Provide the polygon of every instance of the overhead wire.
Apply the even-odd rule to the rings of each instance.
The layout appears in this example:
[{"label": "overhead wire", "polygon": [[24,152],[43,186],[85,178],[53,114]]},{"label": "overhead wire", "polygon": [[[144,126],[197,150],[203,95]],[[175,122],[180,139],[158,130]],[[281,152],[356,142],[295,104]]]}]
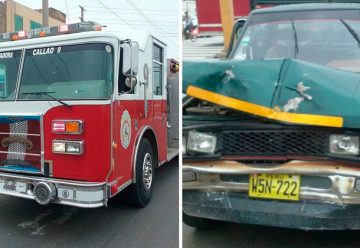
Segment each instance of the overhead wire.
[{"label": "overhead wire", "polygon": [[[158,26],[145,14],[144,14],[142,10],[138,8],[138,6],[131,0],[126,0],[136,11],[156,29],[161,33],[169,33]],[[175,44],[172,40],[168,39],[166,39],[170,42],[175,46],[177,46],[177,44]]]},{"label": "overhead wire", "polygon": [[133,29],[137,30],[137,28],[135,26],[128,22],[123,18],[122,17],[112,10],[106,5],[99,0],[96,1],[100,4],[101,4],[101,5],[112,13],[125,23],[132,27]]}]

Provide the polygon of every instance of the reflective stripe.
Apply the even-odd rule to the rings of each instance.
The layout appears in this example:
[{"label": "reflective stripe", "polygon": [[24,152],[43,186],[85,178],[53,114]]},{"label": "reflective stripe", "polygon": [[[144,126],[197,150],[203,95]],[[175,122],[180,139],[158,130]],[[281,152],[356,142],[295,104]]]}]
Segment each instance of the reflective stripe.
[{"label": "reflective stripe", "polygon": [[292,113],[284,112],[279,109],[274,109],[251,103],[219,94],[206,90],[192,86],[187,87],[187,95],[214,103],[223,106],[260,116],[270,119],[292,123],[311,125],[325,126],[330,127],[343,127],[343,117],[330,116],[316,115],[304,114]]}]

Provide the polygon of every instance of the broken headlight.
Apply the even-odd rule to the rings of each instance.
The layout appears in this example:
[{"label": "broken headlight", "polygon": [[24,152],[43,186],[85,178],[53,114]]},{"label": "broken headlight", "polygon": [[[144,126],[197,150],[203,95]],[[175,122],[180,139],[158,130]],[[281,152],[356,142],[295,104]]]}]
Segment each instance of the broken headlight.
[{"label": "broken headlight", "polygon": [[213,134],[209,133],[200,132],[194,131],[190,131],[188,134],[187,147],[186,145],[187,151],[193,152],[204,153],[214,153],[216,149],[217,140],[217,136]]},{"label": "broken headlight", "polygon": [[355,136],[344,135],[340,135],[336,134],[337,135],[330,135],[330,153],[342,155],[358,155],[359,153],[359,137]]}]

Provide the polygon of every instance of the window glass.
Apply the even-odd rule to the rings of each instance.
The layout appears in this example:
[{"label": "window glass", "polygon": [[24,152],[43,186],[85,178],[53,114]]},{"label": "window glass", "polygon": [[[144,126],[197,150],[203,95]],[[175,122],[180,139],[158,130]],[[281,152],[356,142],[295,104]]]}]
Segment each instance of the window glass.
[{"label": "window glass", "polygon": [[22,16],[14,15],[15,22],[14,20],[15,26],[15,31],[19,31],[23,30],[23,18]]},{"label": "window glass", "polygon": [[234,58],[240,60],[254,60],[288,58],[294,58],[339,69],[356,72],[360,72],[360,51],[356,36],[360,36],[360,20],[358,11],[311,11],[307,12],[303,11],[302,12],[286,13],[255,15],[249,22],[246,30],[241,38],[238,42],[238,46],[233,54]]},{"label": "window glass", "polygon": [[163,86],[163,48],[155,44],[153,46],[153,91],[154,95],[161,95],[163,94],[162,90]]},{"label": "window glass", "polygon": [[[83,45],[62,46],[46,47],[26,50],[19,96],[20,99],[49,99],[48,94],[59,99],[100,99],[109,98],[113,88],[112,83],[113,71],[112,64],[112,46],[105,44],[85,44]],[[30,94],[33,92],[44,92],[47,94]]]},{"label": "window glass", "polygon": [[30,20],[30,29],[35,29],[40,28],[43,26],[41,24],[34,21]]},{"label": "window glass", "polygon": [[15,91],[18,72],[19,68],[21,53],[21,51],[10,51],[8,52],[0,52],[0,101],[5,100],[13,100],[15,95]]},{"label": "window glass", "polygon": [[155,44],[154,43],[153,50],[153,59],[157,61],[162,63],[163,61],[163,49],[159,46]]}]

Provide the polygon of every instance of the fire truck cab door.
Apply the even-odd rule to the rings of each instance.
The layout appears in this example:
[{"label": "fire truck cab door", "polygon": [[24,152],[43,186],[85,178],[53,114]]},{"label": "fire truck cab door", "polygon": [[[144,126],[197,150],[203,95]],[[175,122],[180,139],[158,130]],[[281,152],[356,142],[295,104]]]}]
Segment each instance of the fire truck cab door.
[{"label": "fire truck cab door", "polygon": [[137,43],[133,42],[126,42],[121,45],[119,61],[118,75],[117,88],[113,105],[113,143],[116,144],[113,149],[113,154],[114,162],[112,174],[117,182],[118,187],[128,182],[132,179],[133,173],[132,168],[136,139],[143,126],[150,125],[153,117],[151,104],[152,99],[151,68],[151,61],[149,56],[145,56],[144,51],[139,50]]}]

